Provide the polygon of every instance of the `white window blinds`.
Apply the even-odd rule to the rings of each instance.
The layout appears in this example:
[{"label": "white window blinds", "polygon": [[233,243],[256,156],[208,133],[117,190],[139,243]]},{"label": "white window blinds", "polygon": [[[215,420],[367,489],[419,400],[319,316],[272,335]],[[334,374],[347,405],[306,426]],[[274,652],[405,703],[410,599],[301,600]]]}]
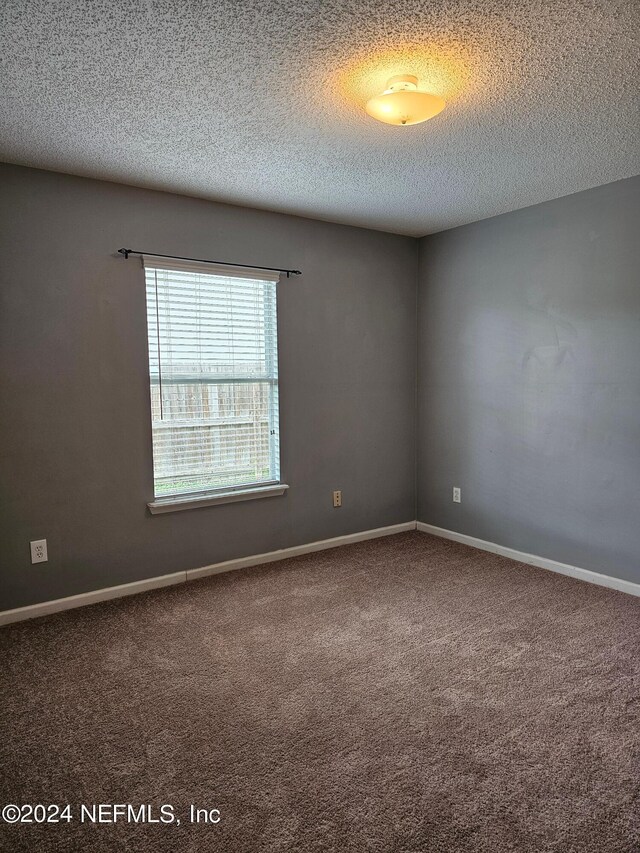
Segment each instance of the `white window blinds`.
[{"label": "white window blinds", "polygon": [[276,296],[277,273],[256,270],[238,271],[232,268],[144,257],[147,301],[155,498],[213,493],[279,483],[279,441]]}]

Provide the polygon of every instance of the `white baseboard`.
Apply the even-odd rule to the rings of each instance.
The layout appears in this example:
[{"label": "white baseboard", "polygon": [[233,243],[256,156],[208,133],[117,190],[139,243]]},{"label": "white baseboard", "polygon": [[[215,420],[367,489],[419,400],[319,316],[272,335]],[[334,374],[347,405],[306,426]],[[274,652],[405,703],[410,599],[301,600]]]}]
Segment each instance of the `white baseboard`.
[{"label": "white baseboard", "polygon": [[108,600],[131,595],[150,590],[180,583],[186,581],[186,572],[182,571],[97,590],[8,610],[0,611],[0,626],[37,617],[53,614],[61,611],[89,605]]},{"label": "white baseboard", "polygon": [[507,557],[520,562],[640,597],[640,584],[591,571],[520,551],[422,522],[411,521],[403,523],[341,536],[265,553],[231,560],[199,568],[164,575],[45,602],[0,612],[0,626],[37,617],[189,581],[225,572],[269,563],[314,552],[413,530],[417,530]]},{"label": "white baseboard", "polygon": [[240,558],[187,571],[187,580],[193,580],[224,572],[268,563],[319,551],[408,531],[416,530],[416,521],[403,523],[323,540],[244,558]]},{"label": "white baseboard", "polygon": [[590,583],[621,591],[636,596],[640,596],[640,584],[606,575],[517,550],[471,536],[442,528],[422,522],[416,522],[417,530],[503,556],[530,565],[550,571],[579,579]]},{"label": "white baseboard", "polygon": [[199,568],[164,575],[45,602],[0,612],[0,626],[83,606],[189,581],[220,573],[277,561],[305,554],[416,529],[416,521],[411,521],[400,524],[368,530],[257,555],[235,559]]}]

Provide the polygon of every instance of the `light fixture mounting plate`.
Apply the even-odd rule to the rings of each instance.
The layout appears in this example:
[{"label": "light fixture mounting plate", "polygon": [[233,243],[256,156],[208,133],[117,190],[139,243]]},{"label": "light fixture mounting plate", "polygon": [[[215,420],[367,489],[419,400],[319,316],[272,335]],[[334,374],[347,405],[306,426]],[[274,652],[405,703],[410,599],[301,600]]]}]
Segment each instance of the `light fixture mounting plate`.
[{"label": "light fixture mounting plate", "polygon": [[401,91],[413,91],[417,90],[418,78],[413,75],[397,75],[390,78],[387,82],[385,91],[389,93]]}]

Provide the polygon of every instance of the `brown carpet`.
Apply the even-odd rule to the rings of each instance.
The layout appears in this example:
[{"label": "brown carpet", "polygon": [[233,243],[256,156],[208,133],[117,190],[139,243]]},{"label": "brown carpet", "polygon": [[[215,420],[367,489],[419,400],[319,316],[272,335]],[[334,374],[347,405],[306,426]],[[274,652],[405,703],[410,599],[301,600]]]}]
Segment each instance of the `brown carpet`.
[{"label": "brown carpet", "polygon": [[[418,533],[406,533],[69,612],[1,629],[2,803],[71,803],[72,822],[0,827],[2,851],[172,851],[245,851],[450,853],[485,852],[629,853],[640,850],[640,600]],[[79,804],[151,804],[156,818],[161,804],[172,804],[179,824],[81,823]],[[190,824],[189,804],[221,811],[218,825]]]}]

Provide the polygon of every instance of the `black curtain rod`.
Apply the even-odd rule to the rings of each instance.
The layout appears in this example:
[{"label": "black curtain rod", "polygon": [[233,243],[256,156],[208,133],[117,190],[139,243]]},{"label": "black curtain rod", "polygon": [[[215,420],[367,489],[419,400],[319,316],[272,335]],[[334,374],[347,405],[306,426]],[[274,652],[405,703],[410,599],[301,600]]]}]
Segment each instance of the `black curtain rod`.
[{"label": "black curtain rod", "polygon": [[271,271],[276,271],[285,274],[288,278],[292,275],[301,275],[301,270],[275,268],[262,266],[258,267],[251,265],[209,260],[166,255],[157,253],[143,252],[125,248],[121,248],[117,250],[127,260],[130,254],[139,255],[144,255],[156,257],[204,263],[218,264],[226,266],[231,266],[240,268],[257,269],[261,269]]}]

